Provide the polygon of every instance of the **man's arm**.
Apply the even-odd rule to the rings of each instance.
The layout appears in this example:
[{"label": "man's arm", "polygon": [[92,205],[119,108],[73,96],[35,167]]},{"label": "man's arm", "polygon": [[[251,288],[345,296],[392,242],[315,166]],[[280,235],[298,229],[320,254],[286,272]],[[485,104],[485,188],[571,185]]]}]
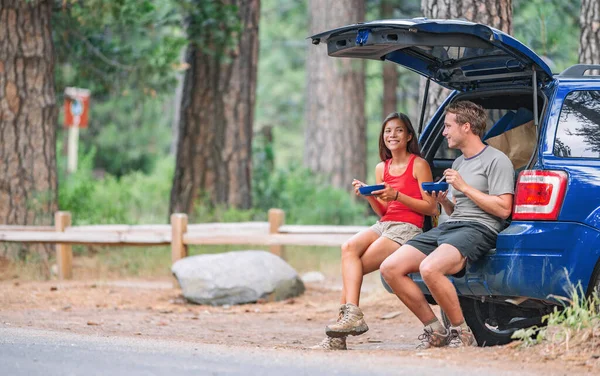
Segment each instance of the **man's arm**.
[{"label": "man's arm", "polygon": [[446,177],[446,181],[450,184],[457,190],[462,192],[478,206],[487,213],[506,220],[510,215],[512,210],[513,194],[509,193],[498,195],[492,195],[486,194],[472,187],[465,182],[456,170],[448,169],[444,173]]},{"label": "man's arm", "polygon": [[469,186],[462,192],[478,206],[487,213],[506,220],[510,215],[512,211],[513,198],[513,194],[509,194],[509,193],[496,196],[486,194],[472,187]]}]

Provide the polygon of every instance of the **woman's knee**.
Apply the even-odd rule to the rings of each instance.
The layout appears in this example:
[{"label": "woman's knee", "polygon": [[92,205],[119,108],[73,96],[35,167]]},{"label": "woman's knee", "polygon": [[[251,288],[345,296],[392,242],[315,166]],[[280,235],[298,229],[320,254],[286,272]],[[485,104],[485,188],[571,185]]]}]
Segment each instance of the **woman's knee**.
[{"label": "woman's knee", "polygon": [[341,251],[342,257],[357,256],[359,255],[360,251],[357,244],[351,240],[350,240],[346,242],[341,246]]}]

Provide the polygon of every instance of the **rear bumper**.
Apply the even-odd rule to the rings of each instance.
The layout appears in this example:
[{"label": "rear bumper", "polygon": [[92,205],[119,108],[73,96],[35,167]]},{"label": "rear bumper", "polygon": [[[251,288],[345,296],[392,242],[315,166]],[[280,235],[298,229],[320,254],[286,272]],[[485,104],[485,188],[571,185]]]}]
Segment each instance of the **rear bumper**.
[{"label": "rear bumper", "polygon": [[[455,286],[459,295],[472,296],[520,296],[544,300],[555,301],[552,296],[570,297],[571,284],[581,283],[584,292],[586,292],[595,266],[600,256],[600,233],[597,229],[577,223],[565,222],[514,222],[498,236],[497,248],[485,257],[467,266],[466,274],[462,278],[449,277]],[[430,294],[420,275],[416,274],[411,276],[425,294]]]}]

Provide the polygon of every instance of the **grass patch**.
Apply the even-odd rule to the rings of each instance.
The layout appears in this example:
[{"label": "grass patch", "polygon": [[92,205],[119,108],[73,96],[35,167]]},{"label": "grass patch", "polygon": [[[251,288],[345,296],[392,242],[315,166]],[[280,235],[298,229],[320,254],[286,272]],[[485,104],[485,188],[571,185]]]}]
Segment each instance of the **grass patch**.
[{"label": "grass patch", "polygon": [[565,303],[562,308],[555,307],[554,311],[542,318],[542,322],[547,323],[546,327],[534,327],[518,330],[513,334],[513,338],[518,339],[522,345],[527,347],[541,345],[543,351],[547,356],[556,357],[576,352],[584,357],[591,353],[598,353],[600,346],[600,298],[596,289],[591,296],[586,297],[580,283],[576,286],[571,285],[570,298],[554,297]]},{"label": "grass patch", "polygon": [[[156,278],[169,277],[171,273],[171,250],[169,246],[144,247],[101,247],[73,246],[73,278],[77,280],[92,279],[139,278]],[[327,276],[335,276],[340,275],[340,247],[293,246],[285,246],[284,251],[284,259],[300,274],[310,271],[319,271]],[[51,278],[56,278],[57,269],[55,255],[47,263],[34,255],[23,261],[10,261],[4,258],[0,264],[0,280],[18,279],[23,280],[48,280],[48,263],[53,270]],[[225,245],[215,246],[189,246],[189,255],[212,254],[243,250],[261,250],[268,251],[269,247],[250,245]]]}]

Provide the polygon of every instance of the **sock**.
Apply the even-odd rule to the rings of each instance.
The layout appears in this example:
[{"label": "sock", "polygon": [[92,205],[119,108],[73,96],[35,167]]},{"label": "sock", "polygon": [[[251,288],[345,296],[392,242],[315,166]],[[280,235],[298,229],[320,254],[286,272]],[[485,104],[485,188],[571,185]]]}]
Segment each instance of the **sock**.
[{"label": "sock", "polygon": [[439,321],[437,317],[434,318],[434,319],[424,325],[425,327],[429,327],[428,326],[433,330],[439,333],[444,333],[447,331],[446,330],[443,324]]},{"label": "sock", "polygon": [[457,325],[451,325],[456,328],[456,327],[460,327],[463,331],[470,331],[470,329],[466,323],[467,322],[463,320],[462,322]]}]

